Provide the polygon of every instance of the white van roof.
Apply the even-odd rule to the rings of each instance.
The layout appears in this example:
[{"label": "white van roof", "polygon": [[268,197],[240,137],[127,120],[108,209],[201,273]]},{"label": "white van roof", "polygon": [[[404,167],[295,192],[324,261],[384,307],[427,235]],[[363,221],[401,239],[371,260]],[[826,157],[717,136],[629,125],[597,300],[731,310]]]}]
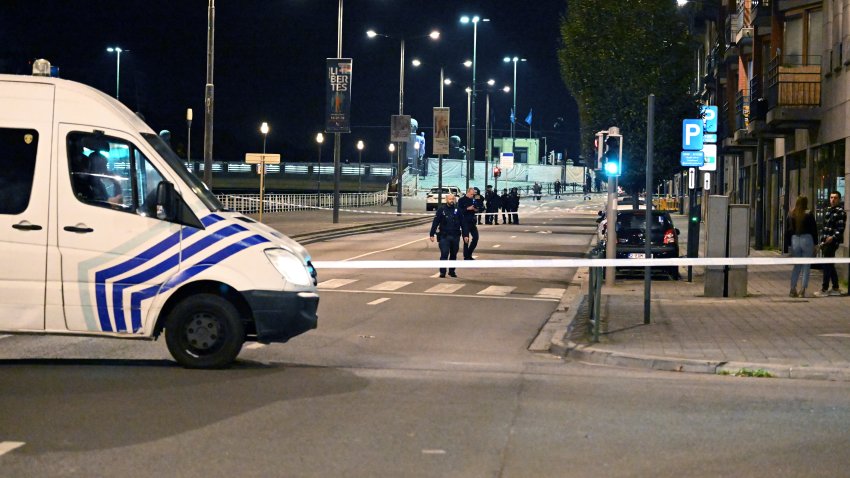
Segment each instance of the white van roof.
[{"label": "white van roof", "polygon": [[155,133],[143,120],[122,103],[110,96],[96,89],[78,82],[57,78],[36,76],[0,74],[0,90],[5,82],[36,84],[54,84],[55,98],[54,118],[60,118],[64,122],[97,126],[105,126],[116,123],[109,119],[119,119],[132,125],[136,132]]}]

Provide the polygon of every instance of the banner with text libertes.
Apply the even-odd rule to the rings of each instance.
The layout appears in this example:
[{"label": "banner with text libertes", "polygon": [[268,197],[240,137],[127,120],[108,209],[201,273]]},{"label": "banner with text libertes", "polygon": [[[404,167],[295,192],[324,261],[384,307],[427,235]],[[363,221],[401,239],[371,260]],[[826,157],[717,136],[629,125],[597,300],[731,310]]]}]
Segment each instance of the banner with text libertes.
[{"label": "banner with text libertes", "polygon": [[433,145],[433,154],[440,155],[449,155],[449,130],[450,108],[446,107],[433,107],[434,136]]},{"label": "banner with text libertes", "polygon": [[352,76],[352,58],[327,58],[326,62],[327,82],[325,133],[350,133],[351,80]]}]

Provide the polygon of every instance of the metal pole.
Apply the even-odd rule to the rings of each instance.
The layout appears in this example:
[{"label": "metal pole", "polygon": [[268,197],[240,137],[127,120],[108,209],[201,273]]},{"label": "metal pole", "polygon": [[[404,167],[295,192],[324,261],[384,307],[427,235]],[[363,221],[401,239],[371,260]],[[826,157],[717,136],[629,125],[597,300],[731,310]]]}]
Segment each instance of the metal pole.
[{"label": "metal pole", "polygon": [[[654,144],[654,112],[655,98],[654,94],[650,94],[648,98],[646,168],[646,212],[645,241],[645,258],[651,258],[651,227],[653,223],[652,216],[653,166]],[[644,324],[650,324],[651,294],[651,267],[647,266],[644,272]]]},{"label": "metal pole", "polygon": [[321,206],[320,198],[321,190],[321,158],[322,144],[320,141],[318,144],[317,171],[317,206]]},{"label": "metal pole", "polygon": [[[340,194],[341,166],[340,162],[341,150],[341,136],[338,132],[334,134],[334,182],[333,205],[332,222],[335,224],[339,222]],[[342,54],[342,37],[343,15],[343,0],[339,0],[338,15],[338,30],[337,53],[337,58],[341,58]]]},{"label": "metal pole", "polygon": [[471,90],[467,92],[467,139],[467,143],[466,166],[466,177],[465,190],[468,190],[470,186],[470,175],[469,173],[470,167],[469,167],[471,155],[471,126]]},{"label": "metal pole", "polygon": [[187,111],[187,160],[194,173],[194,168],[191,162],[191,136],[192,114],[192,110],[190,107]]},{"label": "metal pole", "polygon": [[511,124],[511,142],[512,146],[511,151],[514,155],[514,159],[516,162],[515,143],[515,125],[517,113],[516,108],[517,84],[517,65],[518,59],[515,57],[513,60],[513,104]]},{"label": "metal pole", "polygon": [[469,179],[474,177],[475,146],[476,108],[476,97],[477,99],[476,82],[477,52],[477,25],[478,21],[473,21],[473,33],[474,31],[473,52],[472,79],[471,106],[471,124],[469,144],[469,152],[467,160],[467,190],[469,186]]},{"label": "metal pole", "polygon": [[[438,157],[438,195],[437,208],[442,204],[442,190],[443,168],[443,156],[441,153]],[[444,90],[444,67],[441,66],[440,71],[439,107],[443,108]]]},{"label": "metal pole", "polygon": [[362,149],[358,149],[358,194],[362,194]]},{"label": "metal pole", "polygon": [[120,88],[120,57],[122,50],[120,49],[116,49],[117,56],[116,77],[116,100],[120,100],[120,96],[119,92]]},{"label": "metal pole", "polygon": [[486,143],[485,148],[485,167],[484,171],[485,187],[485,192],[488,185],[488,179],[490,167],[489,165],[490,155],[489,130],[490,126],[489,120],[490,116],[489,90],[486,94],[485,109],[485,139]]},{"label": "metal pole", "polygon": [[267,134],[263,134],[263,153],[261,157],[261,162],[259,166],[261,168],[260,173],[260,193],[259,216],[259,222],[263,223],[262,222],[263,213],[264,207],[264,184],[265,166],[265,162],[266,144]]},{"label": "metal pole", "polygon": [[[402,161],[402,144],[407,145],[407,143],[398,143],[397,148],[397,213],[401,214],[402,210],[403,184],[402,181],[403,176]],[[405,39],[402,37],[400,47],[400,75],[399,98],[399,115],[403,115],[404,80]]]},{"label": "metal pole", "polygon": [[212,167],[213,145],[213,127],[214,93],[213,75],[214,69],[214,29],[215,11],[214,0],[209,0],[208,7],[208,26],[207,49],[207,66],[205,92],[205,121],[204,144],[204,169],[203,180],[207,187],[212,191]]}]

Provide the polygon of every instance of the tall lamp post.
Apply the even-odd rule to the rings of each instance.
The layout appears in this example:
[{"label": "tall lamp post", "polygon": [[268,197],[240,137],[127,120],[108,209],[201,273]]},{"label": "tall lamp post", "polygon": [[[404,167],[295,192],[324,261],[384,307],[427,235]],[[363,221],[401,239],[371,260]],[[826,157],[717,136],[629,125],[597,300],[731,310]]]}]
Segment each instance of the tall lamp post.
[{"label": "tall lamp post", "polygon": [[[405,55],[405,37],[397,38],[389,35],[378,33],[373,30],[368,30],[366,35],[370,38],[381,37],[395,39],[400,41],[400,67],[399,90],[399,115],[403,115],[404,89]],[[398,152],[398,156],[397,163],[398,173],[397,212],[402,213],[402,189],[401,185],[402,167],[402,149],[399,145]],[[410,40],[428,37],[433,40],[439,39],[440,35],[440,31],[434,30],[428,34],[410,38]]]},{"label": "tall lamp post", "polygon": [[526,61],[526,59],[515,56],[513,57],[506,57],[502,60],[507,63],[512,62],[513,64],[513,103],[511,119],[511,140],[512,148],[511,152],[515,154],[515,125],[517,113],[516,106],[517,84],[517,63],[521,61]]},{"label": "tall lamp post", "polygon": [[194,166],[191,160],[191,128],[193,117],[193,112],[191,108],[188,108],[186,113],[187,129],[187,156],[186,154],[187,161],[192,169],[194,174]]},{"label": "tall lamp post", "polygon": [[129,51],[131,50],[125,50],[119,47],[108,47],[107,51],[111,53],[116,53],[116,100],[120,100],[120,61],[121,53]]},{"label": "tall lamp post", "polygon": [[321,157],[322,145],[324,140],[324,136],[321,132],[316,135],[316,140],[318,147],[317,166],[316,170],[317,178],[317,206],[321,206],[320,200],[321,194]]},{"label": "tall lamp post", "polygon": [[[358,194],[362,193],[362,176],[363,172],[362,167],[362,152],[364,148],[364,143],[362,140],[358,140],[356,147],[358,151]],[[358,206],[359,204],[359,195],[358,197]]]},{"label": "tall lamp post", "polygon": [[470,106],[471,115],[470,126],[470,135],[468,147],[469,148],[467,162],[467,183],[470,177],[474,177],[475,143],[476,109],[475,109],[477,93],[476,92],[476,75],[477,53],[477,26],[479,22],[488,22],[489,19],[481,19],[478,15],[470,16],[463,15],[460,19],[460,23],[465,24],[472,23],[473,27],[473,48],[472,71],[472,86]]},{"label": "tall lamp post", "polygon": [[263,211],[264,207],[264,187],[265,165],[265,159],[267,136],[269,132],[269,127],[267,122],[261,122],[260,131],[263,136],[263,145],[261,161],[259,165],[260,171],[260,193],[259,216],[259,221],[262,222]]}]

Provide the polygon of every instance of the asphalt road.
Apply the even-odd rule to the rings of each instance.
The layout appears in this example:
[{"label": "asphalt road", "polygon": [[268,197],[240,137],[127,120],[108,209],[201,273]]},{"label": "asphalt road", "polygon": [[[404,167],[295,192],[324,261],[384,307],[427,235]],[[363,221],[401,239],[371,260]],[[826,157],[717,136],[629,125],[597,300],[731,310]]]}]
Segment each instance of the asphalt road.
[{"label": "asphalt road", "polygon": [[[570,271],[505,269],[477,271],[463,269],[458,279],[439,279],[429,270],[321,271],[320,328],[284,344],[245,348],[233,369],[217,371],[184,371],[170,360],[163,343],[76,338],[15,336],[0,338],[0,476],[120,476],[124,477],[311,476],[523,477],[528,476],[843,476],[847,471],[848,384],[625,371],[562,362],[551,355],[528,352],[527,347],[558,303],[553,289],[567,289]],[[576,213],[581,204],[544,204],[536,211],[530,209],[519,226],[481,226],[480,258],[543,258],[576,254],[587,248],[594,229],[593,215]],[[435,258],[438,249],[426,239],[428,229],[422,227],[351,237],[310,245],[315,260]]]}]

